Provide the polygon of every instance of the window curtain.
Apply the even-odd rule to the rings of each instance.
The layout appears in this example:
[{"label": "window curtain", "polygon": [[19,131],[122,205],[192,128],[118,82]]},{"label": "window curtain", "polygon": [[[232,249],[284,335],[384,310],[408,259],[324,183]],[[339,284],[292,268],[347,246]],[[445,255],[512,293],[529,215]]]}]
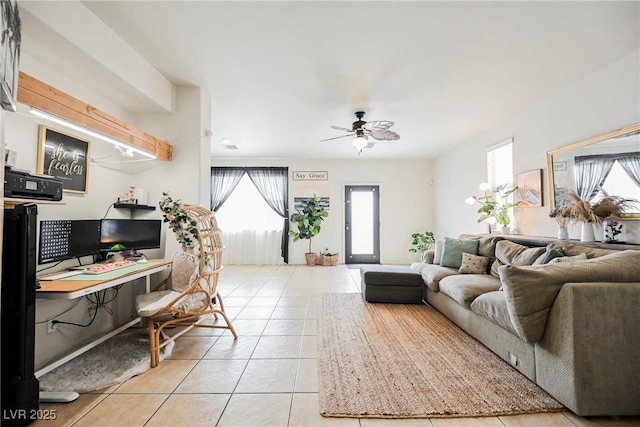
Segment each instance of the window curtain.
[{"label": "window curtain", "polygon": [[623,153],[618,160],[620,164],[625,171],[631,178],[636,185],[640,188],[640,152],[633,152],[631,153]]},{"label": "window curtain", "polygon": [[596,196],[600,188],[606,179],[612,168],[617,156],[603,155],[591,155],[589,156],[577,156],[574,158],[575,168],[575,172],[574,170],[577,192],[580,198],[589,201]]},{"label": "window curtain", "polygon": [[225,167],[211,167],[211,210],[214,212],[220,208],[228,198],[238,184],[245,172],[245,168]]},{"label": "window curtain", "polygon": [[283,218],[283,223],[281,247],[281,255],[285,263],[288,263],[288,243],[289,239],[288,234],[289,229],[288,208],[288,168],[284,167],[266,167],[262,168],[247,168],[245,169],[251,180],[270,207]]}]

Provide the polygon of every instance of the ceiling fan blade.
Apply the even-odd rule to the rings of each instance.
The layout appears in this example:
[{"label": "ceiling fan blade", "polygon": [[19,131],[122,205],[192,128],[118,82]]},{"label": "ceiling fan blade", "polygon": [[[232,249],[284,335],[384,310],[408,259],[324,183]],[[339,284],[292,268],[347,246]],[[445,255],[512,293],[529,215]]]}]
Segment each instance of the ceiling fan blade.
[{"label": "ceiling fan blade", "polygon": [[369,130],[372,131],[375,129],[379,129],[383,130],[388,129],[395,124],[393,123],[395,122],[387,121],[371,121],[366,123],[361,127],[365,130]]},{"label": "ceiling fan blade", "polygon": [[353,132],[352,134],[349,134],[336,137],[320,140],[320,142],[322,142],[334,140],[351,136],[352,137],[354,136]]},{"label": "ceiling fan blade", "polygon": [[373,138],[379,140],[397,140],[401,137],[396,133],[392,131],[390,131],[386,129],[376,129],[366,132]]},{"label": "ceiling fan blade", "polygon": [[331,128],[338,130],[340,130],[348,132],[353,132],[353,129],[348,129],[343,127],[337,126],[333,126],[332,124]]}]

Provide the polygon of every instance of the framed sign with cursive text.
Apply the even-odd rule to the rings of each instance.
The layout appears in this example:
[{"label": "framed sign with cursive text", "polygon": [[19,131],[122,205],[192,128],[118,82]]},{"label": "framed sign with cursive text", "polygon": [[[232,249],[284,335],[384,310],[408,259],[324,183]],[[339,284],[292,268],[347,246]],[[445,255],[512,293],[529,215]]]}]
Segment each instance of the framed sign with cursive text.
[{"label": "framed sign with cursive text", "polygon": [[40,124],[37,165],[37,172],[63,180],[63,191],[71,193],[84,194],[88,193],[88,174],[90,141],[82,140],[56,130],[55,131]]}]

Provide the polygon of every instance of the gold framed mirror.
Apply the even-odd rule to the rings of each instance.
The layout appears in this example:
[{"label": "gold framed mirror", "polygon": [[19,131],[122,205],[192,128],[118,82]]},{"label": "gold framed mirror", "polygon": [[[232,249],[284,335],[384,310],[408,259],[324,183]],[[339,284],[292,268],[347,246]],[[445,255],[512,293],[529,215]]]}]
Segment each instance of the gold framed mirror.
[{"label": "gold framed mirror", "polygon": [[[595,200],[604,192],[611,195],[640,200],[640,123],[638,123],[565,146],[547,152],[548,178],[551,209],[563,205],[566,191],[573,190],[582,198],[588,200]],[[632,211],[626,212],[621,216],[625,219],[640,219],[640,206]]]}]

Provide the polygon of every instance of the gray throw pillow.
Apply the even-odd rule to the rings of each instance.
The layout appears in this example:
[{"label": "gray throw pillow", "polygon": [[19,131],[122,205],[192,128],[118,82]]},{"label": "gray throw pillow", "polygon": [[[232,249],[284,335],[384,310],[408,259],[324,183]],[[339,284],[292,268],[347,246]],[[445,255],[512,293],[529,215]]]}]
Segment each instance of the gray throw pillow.
[{"label": "gray throw pillow", "polygon": [[459,269],[462,263],[462,253],[469,253],[473,255],[477,255],[478,247],[478,241],[476,240],[457,239],[446,237],[444,239],[442,255],[440,265],[444,267]]},{"label": "gray throw pillow", "polygon": [[555,258],[561,257],[565,257],[564,251],[560,248],[556,249],[547,249],[547,251],[538,257],[533,263],[533,265],[540,265],[548,263]]}]

